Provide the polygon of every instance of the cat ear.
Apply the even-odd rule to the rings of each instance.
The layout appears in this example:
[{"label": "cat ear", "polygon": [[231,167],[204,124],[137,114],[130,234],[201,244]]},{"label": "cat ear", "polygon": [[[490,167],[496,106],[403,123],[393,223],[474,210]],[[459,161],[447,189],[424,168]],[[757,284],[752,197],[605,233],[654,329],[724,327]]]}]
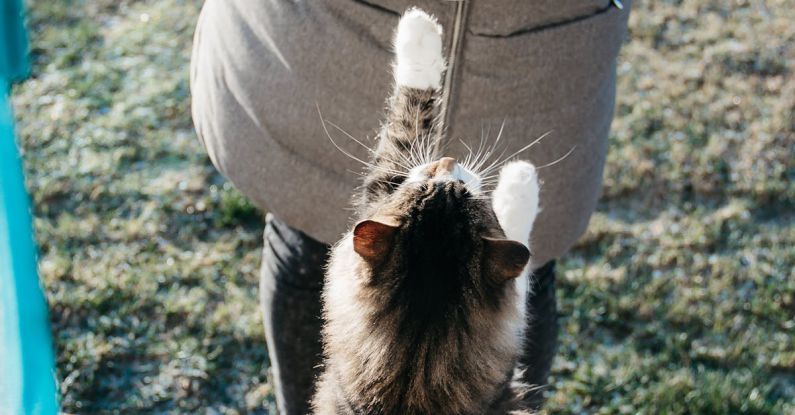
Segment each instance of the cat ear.
[{"label": "cat ear", "polygon": [[486,273],[497,283],[502,283],[519,276],[529,260],[531,255],[529,249],[523,244],[512,240],[483,237],[484,249],[484,268]]},{"label": "cat ear", "polygon": [[398,229],[398,224],[393,220],[385,219],[379,220],[363,220],[356,225],[353,232],[353,243],[355,252],[370,263],[380,262],[391,249],[395,234]]}]

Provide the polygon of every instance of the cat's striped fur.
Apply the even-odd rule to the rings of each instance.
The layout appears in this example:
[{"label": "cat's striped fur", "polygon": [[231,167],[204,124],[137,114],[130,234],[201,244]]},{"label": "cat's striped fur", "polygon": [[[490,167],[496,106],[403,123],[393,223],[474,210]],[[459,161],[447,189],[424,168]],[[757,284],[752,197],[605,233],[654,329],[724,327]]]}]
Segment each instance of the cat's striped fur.
[{"label": "cat's striped fur", "polygon": [[[525,311],[522,290],[527,289],[528,234],[517,242],[507,240],[505,227],[527,229],[527,224],[514,224],[497,214],[491,200],[481,193],[477,176],[448,158],[440,158],[438,143],[443,131],[439,107],[443,62],[441,55],[441,29],[431,17],[415,9],[402,17],[396,40],[396,87],[389,103],[387,119],[357,199],[357,226],[333,247],[324,289],[324,366],[313,403],[315,414],[426,415],[527,414],[521,398],[525,387],[512,381],[525,327]],[[527,163],[513,166],[514,173],[502,181],[534,181],[536,171]],[[527,208],[530,226],[538,209],[537,205]]]}]

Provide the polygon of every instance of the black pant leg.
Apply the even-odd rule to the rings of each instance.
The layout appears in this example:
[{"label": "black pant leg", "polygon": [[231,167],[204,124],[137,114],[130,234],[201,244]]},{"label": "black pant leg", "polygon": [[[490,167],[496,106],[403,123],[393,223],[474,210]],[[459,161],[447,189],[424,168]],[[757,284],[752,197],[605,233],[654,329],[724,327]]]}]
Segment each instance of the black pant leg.
[{"label": "black pant leg", "polygon": [[[324,268],[329,252],[329,246],[315,240],[269,215],[266,222],[261,279],[261,303],[272,370],[274,376],[276,398],[280,413],[287,415],[308,413],[315,379],[319,372],[318,365],[322,362],[321,325],[321,296]],[[528,384],[541,386],[546,385],[557,346],[557,313],[555,293],[555,262],[551,261],[536,271],[532,283],[532,294],[528,296],[528,309],[533,317],[528,326],[525,349],[519,362],[526,368],[523,379]],[[543,389],[537,389],[528,396],[528,403],[534,408],[540,408],[543,402]]]},{"label": "black pant leg", "polygon": [[324,276],[324,269],[330,246],[317,241],[268,214],[266,221],[260,284],[260,297],[271,368],[274,379],[277,404],[281,415],[304,415],[310,412],[309,405],[313,392],[314,381],[319,372],[318,367],[322,360],[321,325],[321,294]]},{"label": "black pant leg", "polygon": [[527,330],[525,348],[520,362],[525,368],[523,379],[527,384],[535,387],[526,400],[532,409],[539,409],[543,403],[543,386],[547,385],[549,374],[557,348],[558,330],[555,285],[555,260],[549,262],[535,272],[531,284],[531,293],[528,297],[528,312],[531,317]]}]

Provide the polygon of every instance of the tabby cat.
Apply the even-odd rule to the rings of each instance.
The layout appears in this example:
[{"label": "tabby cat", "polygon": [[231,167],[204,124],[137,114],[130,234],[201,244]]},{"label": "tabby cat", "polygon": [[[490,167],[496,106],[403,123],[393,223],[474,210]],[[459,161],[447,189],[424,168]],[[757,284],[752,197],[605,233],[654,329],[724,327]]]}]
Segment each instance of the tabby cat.
[{"label": "tabby cat", "polygon": [[439,144],[442,134],[441,86],[445,63],[442,53],[442,31],[435,19],[419,9],[411,9],[401,17],[395,37],[395,91],[389,102],[387,119],[357,198],[357,224],[333,247],[324,289],[324,365],[312,404],[316,414],[442,415],[447,414],[528,414],[521,400],[525,387],[514,380],[525,331],[525,300],[530,270],[529,236],[538,210],[538,185],[535,167],[519,160],[502,166],[494,192],[485,191],[489,172],[474,161],[460,162],[440,155]]}]

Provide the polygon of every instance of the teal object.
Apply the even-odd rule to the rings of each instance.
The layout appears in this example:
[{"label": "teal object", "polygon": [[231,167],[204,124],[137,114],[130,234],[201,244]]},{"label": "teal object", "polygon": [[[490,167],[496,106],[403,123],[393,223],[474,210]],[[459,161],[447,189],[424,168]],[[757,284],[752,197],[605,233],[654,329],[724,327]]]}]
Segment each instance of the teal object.
[{"label": "teal object", "polygon": [[[17,81],[26,77],[30,70],[30,65],[27,52],[28,50],[27,35],[24,24],[24,11],[21,0],[0,0],[0,78],[4,79],[9,82]],[[0,92],[4,95],[7,90],[7,85]]]},{"label": "teal object", "polygon": [[50,334],[46,301],[39,283],[36,267],[36,250],[33,237],[29,200],[25,190],[21,161],[14,137],[13,118],[9,97],[10,83],[25,77],[30,70],[27,55],[27,40],[23,23],[22,5],[19,0],[0,0],[0,415],[37,414],[46,415],[58,413],[52,344]]}]

